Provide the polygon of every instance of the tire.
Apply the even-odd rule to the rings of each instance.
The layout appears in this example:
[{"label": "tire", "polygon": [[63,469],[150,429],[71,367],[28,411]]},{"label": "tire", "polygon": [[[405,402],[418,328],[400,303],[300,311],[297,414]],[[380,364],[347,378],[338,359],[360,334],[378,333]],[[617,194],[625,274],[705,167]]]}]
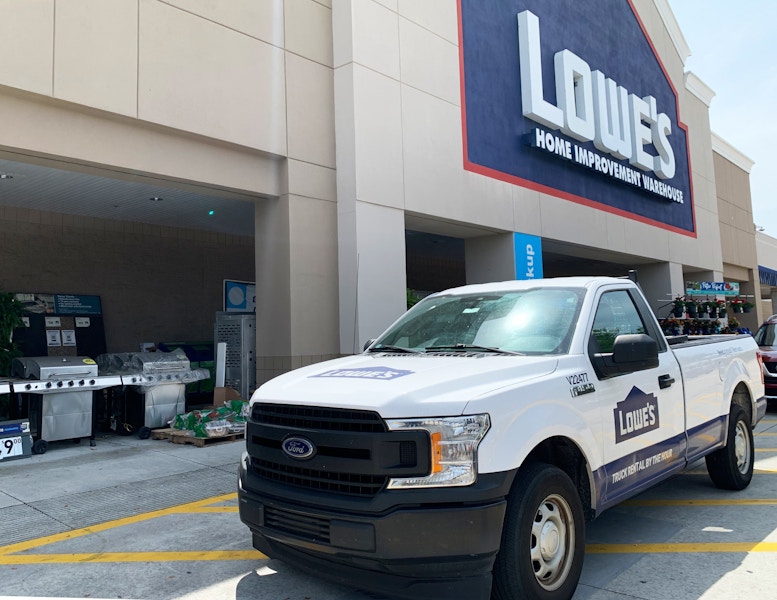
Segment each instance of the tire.
[{"label": "tire", "polygon": [[527,466],[518,475],[508,498],[508,510],[503,530],[501,547],[495,562],[492,595],[493,600],[569,600],[575,592],[583,564],[585,537],[585,528],[583,508],[575,486],[567,474],[556,467],[545,464]]},{"label": "tire", "polygon": [[35,454],[44,454],[47,450],[48,445],[46,441],[42,439],[39,439],[34,442],[32,446],[32,452]]},{"label": "tire", "polygon": [[139,428],[138,433],[138,438],[142,440],[148,439],[151,437],[152,431],[151,429],[145,426],[143,426]]},{"label": "tire", "polygon": [[733,405],[729,417],[727,441],[726,446],[706,456],[706,464],[709,476],[716,487],[731,490],[743,490],[749,485],[753,475],[754,463],[754,445],[752,428],[743,409],[737,405]]}]

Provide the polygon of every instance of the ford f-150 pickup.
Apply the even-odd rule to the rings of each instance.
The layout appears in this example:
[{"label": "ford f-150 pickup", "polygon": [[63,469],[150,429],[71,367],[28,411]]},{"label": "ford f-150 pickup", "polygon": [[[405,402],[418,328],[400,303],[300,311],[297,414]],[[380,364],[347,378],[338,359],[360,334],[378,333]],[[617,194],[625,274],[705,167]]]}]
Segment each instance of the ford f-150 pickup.
[{"label": "ford f-150 pickup", "polygon": [[754,460],[753,428],[766,411],[762,373],[753,338],[745,335],[666,339],[637,284],[625,278],[576,277],[470,285],[428,296],[402,316],[360,354],[300,368],[269,381],[254,392],[239,473],[239,511],[258,551],[338,581],[401,598],[480,599],[568,599],[573,595],[582,568],[586,521],[704,457],[711,481],[719,488],[741,491],[752,479]]}]

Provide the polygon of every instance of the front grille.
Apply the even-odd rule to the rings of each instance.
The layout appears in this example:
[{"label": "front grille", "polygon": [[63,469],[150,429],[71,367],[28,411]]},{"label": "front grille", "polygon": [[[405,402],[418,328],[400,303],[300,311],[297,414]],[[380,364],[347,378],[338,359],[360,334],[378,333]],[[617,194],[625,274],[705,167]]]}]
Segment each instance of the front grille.
[{"label": "front grille", "polygon": [[292,428],[313,429],[329,431],[334,431],[368,433],[383,432],[387,430],[380,416],[375,412],[328,408],[268,404],[260,403],[255,403],[252,412],[251,419],[262,424]]},{"label": "front grille", "polygon": [[777,374],[777,362],[764,362],[764,365],[768,372],[772,373],[773,374]]},{"label": "front grille", "polygon": [[362,475],[350,473],[341,473],[303,468],[292,465],[287,465],[260,459],[252,459],[251,464],[254,473],[263,478],[276,482],[319,491],[361,496],[373,496],[383,488],[387,481],[386,476]]},{"label": "front grille", "polygon": [[329,544],[330,540],[330,523],[328,519],[310,516],[304,514],[275,507],[265,506],[264,511],[265,526],[275,530],[295,535],[312,541]]},{"label": "front grille", "polygon": [[[431,460],[428,451],[428,433],[420,430],[400,432],[389,431],[379,414],[373,411],[262,403],[254,403],[246,434],[247,445],[251,460],[251,472],[257,479],[310,491],[359,497],[373,497],[385,488],[391,477],[423,476],[427,474]],[[315,447],[315,453],[310,459],[302,460],[289,456],[283,449],[283,441],[294,436],[305,438]]]}]

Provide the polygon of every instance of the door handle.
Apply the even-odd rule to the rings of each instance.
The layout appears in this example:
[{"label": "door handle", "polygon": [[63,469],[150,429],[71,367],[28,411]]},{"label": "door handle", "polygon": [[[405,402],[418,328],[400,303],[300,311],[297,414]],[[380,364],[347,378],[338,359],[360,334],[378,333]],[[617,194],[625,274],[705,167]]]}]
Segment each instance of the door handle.
[{"label": "door handle", "polygon": [[670,387],[676,380],[668,374],[665,374],[658,377],[659,387],[661,389],[665,389]]}]

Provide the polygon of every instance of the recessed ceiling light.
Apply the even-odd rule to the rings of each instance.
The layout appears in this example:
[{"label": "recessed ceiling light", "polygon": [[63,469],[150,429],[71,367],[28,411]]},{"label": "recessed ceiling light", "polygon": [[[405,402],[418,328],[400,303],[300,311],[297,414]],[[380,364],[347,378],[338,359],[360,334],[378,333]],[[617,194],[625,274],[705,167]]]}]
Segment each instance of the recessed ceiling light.
[{"label": "recessed ceiling light", "polygon": [[160,202],[164,199],[163,198],[155,196],[156,197],[151,197],[150,200],[156,202]]},{"label": "recessed ceiling light", "polygon": [[1,174],[0,175],[0,179],[12,179],[13,177],[12,175],[4,173],[3,173]]}]

